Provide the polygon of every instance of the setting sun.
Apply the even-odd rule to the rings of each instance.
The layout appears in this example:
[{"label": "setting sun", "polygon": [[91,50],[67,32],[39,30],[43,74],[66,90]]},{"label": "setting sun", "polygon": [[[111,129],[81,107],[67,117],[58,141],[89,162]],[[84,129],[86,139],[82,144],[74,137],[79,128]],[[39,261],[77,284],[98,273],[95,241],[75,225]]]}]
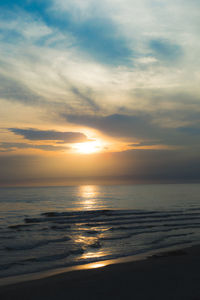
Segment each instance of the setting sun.
[{"label": "setting sun", "polygon": [[75,148],[76,152],[84,154],[89,154],[101,151],[103,148],[103,146],[101,142],[99,141],[92,141],[90,142],[81,143],[75,144],[77,145],[73,148]]}]

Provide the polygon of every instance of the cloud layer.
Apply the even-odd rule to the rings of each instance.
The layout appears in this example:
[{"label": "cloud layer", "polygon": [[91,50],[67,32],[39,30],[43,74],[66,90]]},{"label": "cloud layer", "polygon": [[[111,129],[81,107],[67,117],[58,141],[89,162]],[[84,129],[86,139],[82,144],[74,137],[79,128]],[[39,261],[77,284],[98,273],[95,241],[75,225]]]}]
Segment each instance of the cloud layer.
[{"label": "cloud layer", "polygon": [[[13,156],[21,149],[29,156],[35,149],[40,160],[45,159],[46,151],[55,152],[58,157],[65,150],[70,159],[70,152],[67,146],[61,144],[81,143],[102,138],[108,143],[108,152],[113,151],[108,160],[110,166],[120,165],[119,174],[132,174],[128,167],[136,165],[135,157],[144,159],[147,164],[138,167],[138,173],[140,168],[153,176],[153,169],[159,174],[159,165],[166,167],[177,153],[184,158],[177,164],[178,168],[191,168],[198,177],[198,165],[194,166],[199,157],[200,143],[199,137],[200,129],[199,115],[200,111],[200,68],[199,13],[200,5],[199,1],[177,0],[134,0],[66,0],[5,0],[0,3],[0,121],[0,157]],[[79,176],[81,172],[74,162],[70,169],[72,176]],[[92,165],[98,170],[99,163],[93,161]],[[130,163],[120,164],[116,164],[120,159]],[[105,168],[100,174],[105,175],[110,172]],[[127,152],[131,148],[138,148],[133,152]],[[168,175],[173,177],[172,170],[169,170]],[[156,148],[157,154],[153,153],[152,147]],[[90,172],[94,175],[99,173],[94,170]],[[66,172],[57,172],[58,177]],[[152,155],[158,158],[152,161]],[[20,167],[16,163],[16,169]]]}]

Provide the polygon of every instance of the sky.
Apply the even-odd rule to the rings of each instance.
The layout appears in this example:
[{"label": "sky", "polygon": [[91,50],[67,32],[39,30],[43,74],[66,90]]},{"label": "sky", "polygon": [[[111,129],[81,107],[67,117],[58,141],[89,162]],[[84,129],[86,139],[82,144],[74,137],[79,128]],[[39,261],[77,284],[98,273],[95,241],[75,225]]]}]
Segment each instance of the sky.
[{"label": "sky", "polygon": [[69,184],[83,180],[89,182],[180,182],[200,180],[200,42],[199,36],[200,20],[199,16],[200,2],[196,0],[100,0],[1,0],[0,7],[0,186],[17,185]]}]

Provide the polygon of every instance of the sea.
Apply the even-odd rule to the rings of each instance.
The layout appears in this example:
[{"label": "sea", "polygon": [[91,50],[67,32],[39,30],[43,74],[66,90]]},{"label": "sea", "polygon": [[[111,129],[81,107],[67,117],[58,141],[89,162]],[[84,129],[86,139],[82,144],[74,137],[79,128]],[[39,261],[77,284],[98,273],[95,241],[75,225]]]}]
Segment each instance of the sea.
[{"label": "sea", "polygon": [[199,244],[200,240],[200,184],[139,184],[135,185],[118,185],[108,186],[92,185],[48,187],[0,188],[0,279],[12,276],[19,276],[23,274],[38,273],[45,271],[74,266],[79,266],[94,262],[137,256],[143,254],[147,256],[165,249],[176,249]]}]

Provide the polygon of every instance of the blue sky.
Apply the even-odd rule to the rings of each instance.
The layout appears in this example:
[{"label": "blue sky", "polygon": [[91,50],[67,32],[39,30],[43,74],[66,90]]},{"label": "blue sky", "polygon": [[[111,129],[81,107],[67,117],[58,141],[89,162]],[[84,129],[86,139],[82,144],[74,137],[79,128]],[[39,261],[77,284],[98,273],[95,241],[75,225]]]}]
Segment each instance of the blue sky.
[{"label": "blue sky", "polygon": [[[35,41],[38,46],[44,46],[50,37],[57,31],[62,34],[65,39],[67,39],[67,35],[71,35],[74,40],[74,46],[87,54],[92,56],[95,60],[108,64],[115,64],[128,63],[129,59],[132,55],[132,51],[123,35],[118,32],[117,25],[109,18],[103,15],[89,16],[89,18],[74,18],[70,11],[64,11],[66,12],[59,11],[56,13],[53,8],[54,1],[10,1],[12,2],[6,1],[2,5],[3,9],[2,16],[5,22],[11,22],[16,19],[21,15],[30,17],[34,22],[41,22],[44,26],[48,27],[50,32],[41,37],[39,35],[37,40]],[[8,41],[14,40],[19,41],[24,39],[23,34],[14,28],[9,28],[11,29],[2,30],[3,35],[6,35],[7,42]],[[56,47],[56,43],[52,43],[52,47]]]},{"label": "blue sky", "polygon": [[[34,154],[42,160],[47,155],[64,155],[70,158],[76,148],[66,140],[66,144],[56,139],[59,135],[71,133],[78,137],[83,136],[86,141],[100,141],[103,145],[99,154],[114,153],[113,157],[119,154],[130,161],[130,152],[133,160],[135,152],[148,157],[151,151],[164,151],[180,153],[187,166],[198,157],[200,145],[199,140],[200,124],[199,120],[200,106],[200,68],[199,53],[200,49],[199,34],[199,15],[200,3],[196,1],[127,0],[62,0],[38,1],[26,0],[6,1],[2,0],[0,4],[0,104],[2,108],[0,112],[0,160],[15,155],[30,157]],[[51,133],[52,139],[36,140],[32,141],[25,135],[16,132],[36,132],[40,134]],[[76,167],[73,171],[59,167],[63,170],[55,176],[70,176],[70,172],[75,176],[80,173]],[[106,167],[99,172],[103,175],[107,172]],[[127,166],[127,174],[131,172]],[[110,160],[112,167],[114,163]]]}]

